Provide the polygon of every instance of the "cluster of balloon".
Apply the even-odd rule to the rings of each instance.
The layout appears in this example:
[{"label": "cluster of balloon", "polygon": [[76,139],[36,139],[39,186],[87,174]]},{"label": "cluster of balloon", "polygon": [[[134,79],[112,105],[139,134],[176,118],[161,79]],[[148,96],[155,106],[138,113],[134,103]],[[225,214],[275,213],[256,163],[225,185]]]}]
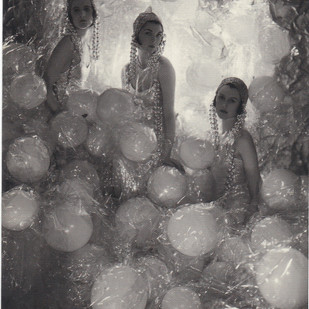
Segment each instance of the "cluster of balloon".
[{"label": "cluster of balloon", "polygon": [[307,303],[308,289],[308,259],[301,253],[295,249],[288,247],[270,249],[256,265],[256,278],[257,284],[261,293],[268,303],[277,308],[287,309],[290,308],[301,308]]},{"label": "cluster of balloon", "polygon": [[151,301],[155,301],[162,293],[162,291],[166,290],[172,280],[172,276],[170,271],[162,260],[157,257],[153,256],[142,256],[135,261],[134,266],[143,277],[148,284],[149,288],[148,293],[148,299],[151,303]]},{"label": "cluster of balloon", "polygon": [[164,206],[168,208],[175,207],[184,197],[187,191],[187,181],[185,176],[180,172],[176,168],[168,166],[161,166],[156,169],[151,175],[148,180],[147,186],[147,190],[149,198],[155,203],[159,205]]},{"label": "cluster of balloon", "polygon": [[131,94],[123,90],[114,88],[106,89],[98,98],[97,107],[97,115],[100,120],[104,123],[108,123],[111,127],[118,128],[134,118],[134,113],[135,109],[134,107],[133,98]]},{"label": "cluster of balloon", "polygon": [[200,309],[202,308],[202,304],[200,300],[199,296],[195,291],[188,287],[184,286],[177,286],[179,287],[170,288],[164,296],[161,303],[161,308],[164,309],[170,309],[174,308],[185,309],[185,308],[190,309]]},{"label": "cluster of balloon", "polygon": [[96,111],[97,109],[98,94],[90,90],[86,89],[80,89],[70,92],[67,103],[66,104],[68,111],[69,111],[74,115],[82,116],[91,122],[96,121],[97,119]]},{"label": "cluster of balloon", "polygon": [[39,137],[36,136],[22,137],[18,138],[11,143],[8,149],[6,160],[6,165],[9,172],[16,180],[25,183],[35,183],[39,181],[47,174],[50,164],[50,156],[49,151],[46,145]]},{"label": "cluster of balloon", "polygon": [[26,109],[31,109],[36,107],[40,105],[44,100],[45,102],[47,92],[46,87],[44,80],[40,77],[32,73],[25,73],[14,78],[10,86],[10,96],[14,103],[15,103],[20,107]]},{"label": "cluster of balloon", "polygon": [[64,201],[58,200],[59,205],[57,204],[46,211],[42,223],[42,233],[48,245],[56,250],[64,252],[72,252],[81,248],[88,243],[93,231],[93,225],[91,217],[83,208],[77,207],[74,202]]},{"label": "cluster of balloon", "polygon": [[86,120],[82,116],[74,115],[68,111],[64,111],[59,114],[53,118],[50,125],[52,134],[56,141],[58,145],[62,146],[64,148],[73,148],[73,149],[77,147],[86,141],[88,134],[88,126]]},{"label": "cluster of balloon", "polygon": [[98,275],[93,285],[91,293],[91,304],[94,309],[108,309],[117,308],[130,309],[128,308],[144,309],[146,306],[148,294],[148,287],[142,275],[133,268],[126,265],[118,264],[105,269]]},{"label": "cluster of balloon", "polygon": [[284,90],[282,88],[276,81],[273,77],[267,76],[261,76],[254,79],[251,83],[249,87],[249,97],[254,107],[262,113],[266,114],[272,112],[282,103],[285,96]]},{"label": "cluster of balloon", "polygon": [[21,231],[27,228],[33,224],[34,220],[38,217],[39,209],[39,200],[37,195],[34,191],[29,188],[25,186],[18,186],[4,193],[2,197],[2,226],[9,230],[16,231]]},{"label": "cluster of balloon", "polygon": [[155,239],[155,233],[159,223],[161,215],[160,212],[148,198],[142,197],[136,197],[128,200],[121,204],[117,210],[115,217],[116,228],[120,237],[126,244],[135,245],[138,247],[147,247],[147,245],[154,243]]},{"label": "cluster of balloon", "polygon": [[113,153],[114,145],[113,147],[112,133],[111,129],[106,125],[102,123],[98,124],[96,123],[91,126],[90,125],[88,136],[85,145],[88,152],[93,156],[98,158],[102,158],[105,160],[111,160],[111,158]]},{"label": "cluster of balloon", "polygon": [[288,211],[296,208],[296,204],[295,206],[296,199],[295,195],[296,191],[296,187],[299,177],[291,171],[284,169],[274,169],[267,175],[263,181],[261,192],[262,197],[269,207],[271,209],[278,211]]},{"label": "cluster of balloon", "polygon": [[136,162],[142,162],[148,160],[157,148],[157,139],[154,130],[140,123],[132,123],[123,127],[123,131],[120,134],[119,147],[123,155],[129,160]]}]

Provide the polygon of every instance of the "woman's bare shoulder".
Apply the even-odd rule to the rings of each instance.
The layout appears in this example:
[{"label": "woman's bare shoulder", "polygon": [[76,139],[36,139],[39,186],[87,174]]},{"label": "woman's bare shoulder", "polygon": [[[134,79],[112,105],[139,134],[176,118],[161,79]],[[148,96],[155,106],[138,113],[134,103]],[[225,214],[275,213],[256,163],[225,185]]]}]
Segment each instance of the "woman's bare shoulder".
[{"label": "woman's bare shoulder", "polygon": [[169,75],[175,75],[175,71],[173,66],[169,59],[165,57],[161,56],[159,62],[160,66],[159,67],[159,75],[164,75],[164,76],[168,74]]}]

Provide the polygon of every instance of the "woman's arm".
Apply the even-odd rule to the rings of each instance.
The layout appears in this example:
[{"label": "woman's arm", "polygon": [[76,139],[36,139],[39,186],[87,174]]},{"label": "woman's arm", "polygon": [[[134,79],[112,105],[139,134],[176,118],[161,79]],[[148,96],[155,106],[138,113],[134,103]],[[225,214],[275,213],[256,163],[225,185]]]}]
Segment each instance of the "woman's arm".
[{"label": "woman's arm", "polygon": [[121,75],[122,88],[125,89],[126,87],[126,81],[127,83],[126,76],[129,65],[128,63],[127,65],[126,65],[122,68]]},{"label": "woman's arm", "polygon": [[170,157],[170,155],[172,148],[175,136],[175,117],[174,108],[175,86],[175,72],[173,67],[169,60],[164,57],[161,57],[160,66],[158,74],[158,77],[162,93],[163,103],[163,126],[165,142],[164,148],[166,158]]},{"label": "woman's arm", "polygon": [[53,51],[48,62],[46,70],[44,74],[44,79],[46,83],[47,89],[47,103],[50,108],[54,112],[58,111],[59,107],[59,103],[57,99],[53,90],[53,87],[60,77],[62,73],[66,71],[70,66],[73,56],[73,44],[69,36],[64,36],[61,40],[57,45]]},{"label": "woman's arm", "polygon": [[252,137],[248,131],[244,130],[241,136],[238,140],[236,144],[236,151],[241,155],[244,165],[248,187],[252,203],[258,203],[259,192],[261,180],[260,173],[258,165],[258,160],[255,146]]}]

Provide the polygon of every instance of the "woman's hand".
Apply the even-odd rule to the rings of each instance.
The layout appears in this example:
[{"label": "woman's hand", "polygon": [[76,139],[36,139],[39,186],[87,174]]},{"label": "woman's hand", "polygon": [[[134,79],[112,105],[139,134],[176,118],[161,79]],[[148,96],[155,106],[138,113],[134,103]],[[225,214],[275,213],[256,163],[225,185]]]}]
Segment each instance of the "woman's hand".
[{"label": "woman's hand", "polygon": [[47,104],[50,109],[52,113],[56,113],[59,112],[60,108],[60,105],[56,97],[55,98],[55,94],[51,91],[48,91],[47,96]]}]

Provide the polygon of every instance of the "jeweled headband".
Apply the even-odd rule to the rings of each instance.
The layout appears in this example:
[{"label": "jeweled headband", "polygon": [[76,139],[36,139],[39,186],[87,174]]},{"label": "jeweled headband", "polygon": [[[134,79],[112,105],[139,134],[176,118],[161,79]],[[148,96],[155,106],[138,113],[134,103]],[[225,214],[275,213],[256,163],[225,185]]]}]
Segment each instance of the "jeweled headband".
[{"label": "jeweled headband", "polygon": [[139,14],[133,24],[133,33],[135,37],[136,40],[137,38],[139,33],[143,26],[148,22],[157,22],[161,24],[162,28],[163,28],[162,22],[156,14],[152,12],[152,8],[150,7],[148,7],[145,12]]},{"label": "jeweled headband", "polygon": [[216,96],[219,90],[219,89],[225,85],[232,84],[238,91],[239,92],[242,103],[242,104],[246,104],[246,103],[248,99],[248,89],[245,83],[240,79],[236,77],[230,77],[223,80],[222,81],[217,89],[216,94]]}]

